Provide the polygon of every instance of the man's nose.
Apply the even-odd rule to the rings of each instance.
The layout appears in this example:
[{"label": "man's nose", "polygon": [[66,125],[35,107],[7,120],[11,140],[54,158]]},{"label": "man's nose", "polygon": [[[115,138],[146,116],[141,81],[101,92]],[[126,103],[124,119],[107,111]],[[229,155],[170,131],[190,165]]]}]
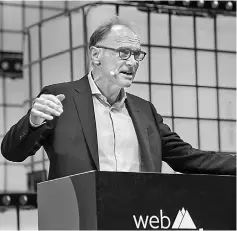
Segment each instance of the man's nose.
[{"label": "man's nose", "polygon": [[132,55],[126,60],[126,64],[130,66],[134,66],[137,65],[138,61],[135,60],[134,55]]}]

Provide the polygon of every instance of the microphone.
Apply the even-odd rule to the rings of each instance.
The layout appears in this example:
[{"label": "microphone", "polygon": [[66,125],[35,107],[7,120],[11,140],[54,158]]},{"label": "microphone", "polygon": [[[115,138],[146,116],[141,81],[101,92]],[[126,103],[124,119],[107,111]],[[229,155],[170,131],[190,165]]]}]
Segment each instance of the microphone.
[{"label": "microphone", "polygon": [[112,77],[116,78],[119,72],[119,68],[121,67],[118,67],[113,70],[109,71],[109,73]]},{"label": "microphone", "polygon": [[118,75],[117,67],[114,71],[110,71],[109,74],[114,77],[116,77],[117,73]]}]

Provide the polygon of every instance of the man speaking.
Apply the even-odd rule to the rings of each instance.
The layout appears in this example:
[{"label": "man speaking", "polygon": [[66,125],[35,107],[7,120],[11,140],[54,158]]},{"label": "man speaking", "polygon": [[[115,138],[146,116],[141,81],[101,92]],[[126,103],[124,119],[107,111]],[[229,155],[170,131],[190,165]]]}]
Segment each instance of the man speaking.
[{"label": "man speaking", "polygon": [[176,171],[187,173],[236,175],[236,159],[234,155],[223,153],[206,152],[192,148],[190,144],[185,142],[164,123],[162,118],[151,103],[126,92],[126,88],[131,86],[140,63],[145,58],[146,54],[141,48],[140,40],[131,27],[116,17],[97,28],[91,36],[89,44],[89,51],[92,70],[84,77],[76,81],[46,86],[35,100],[33,106],[24,117],[20,119],[18,123],[12,126],[3,139],[1,147],[2,153],[8,160],[18,162],[24,161],[29,156],[34,155],[39,148],[43,145],[50,161],[49,174],[48,178],[52,179],[92,170],[136,172],[161,172],[162,161],[166,162]]}]

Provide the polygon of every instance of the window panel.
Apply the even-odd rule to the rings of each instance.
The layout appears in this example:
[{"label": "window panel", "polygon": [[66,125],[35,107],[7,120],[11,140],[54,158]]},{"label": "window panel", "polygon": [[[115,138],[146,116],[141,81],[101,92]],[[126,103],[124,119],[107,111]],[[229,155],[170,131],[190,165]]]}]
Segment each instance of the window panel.
[{"label": "window panel", "polygon": [[65,1],[43,1],[43,6],[46,7],[63,8],[62,9],[65,7]]},{"label": "window panel", "polygon": [[206,52],[198,51],[197,54],[197,65],[198,81],[198,85],[209,86],[216,86],[216,75],[215,60],[215,56],[214,52]]},{"label": "window panel", "polygon": [[140,39],[141,43],[148,43],[148,36],[147,38],[148,33],[147,30],[148,26],[147,17],[147,13],[140,11],[139,11],[134,7],[120,7],[120,9],[119,16],[125,20],[126,20],[131,23],[134,28]]},{"label": "window panel", "polygon": [[5,134],[4,127],[4,121],[5,123],[4,119],[5,120],[4,116],[4,112],[2,111],[4,111],[4,107],[2,106],[0,106],[0,135],[4,135]]},{"label": "window panel", "polygon": [[195,68],[194,55],[194,51],[180,50],[174,49],[172,50],[173,62],[173,79],[174,83],[181,84],[195,85]]},{"label": "window panel", "polygon": [[45,168],[47,171],[48,173],[49,171],[49,167],[50,163],[48,159],[45,161]]},{"label": "window panel", "polygon": [[[2,155],[1,154],[2,154],[0,149],[0,174],[1,174],[1,168],[3,168],[3,165],[2,165],[5,161],[5,157]],[[3,139],[3,134],[0,134],[0,147]],[[0,175],[0,181],[1,183],[1,179],[4,179],[2,178],[1,177]],[[1,185],[0,187],[0,192],[1,190]]]},{"label": "window panel", "polygon": [[[54,16],[60,14],[63,10],[62,11],[54,10],[49,10],[44,8],[42,12],[43,12],[43,19],[46,19]],[[57,20],[58,19],[54,19],[53,21]]]},{"label": "window panel", "polygon": [[39,12],[40,12],[39,8],[37,9],[31,8],[27,8],[26,6],[25,11],[25,27],[27,27],[31,25],[39,22],[40,21],[40,17]]},{"label": "window panel", "polygon": [[5,117],[6,129],[7,131],[16,123],[20,120],[21,116],[22,118],[25,113],[24,112],[24,108],[22,107],[23,108],[13,107],[8,107],[4,110],[6,110],[6,119]]},{"label": "window panel", "polygon": [[[87,16],[87,28],[88,38],[90,38],[90,37],[96,28],[100,25],[105,22],[109,19],[115,15],[115,6],[107,6],[103,5],[103,6],[96,7],[92,7],[88,13]],[[120,6],[120,16],[121,18],[122,9]],[[126,20],[123,16],[122,18],[125,20]]]},{"label": "window panel", "polygon": [[[46,160],[48,160],[48,158],[47,154],[45,150],[43,150],[44,158]],[[45,160],[45,162],[46,162],[46,161]]]},{"label": "window panel", "polygon": [[163,118],[163,123],[167,125],[168,125],[171,130],[172,131],[173,131],[172,120],[171,118]]},{"label": "window panel", "polygon": [[[3,102],[3,89],[2,91],[3,87],[3,79],[0,74],[0,90],[1,88],[0,95],[0,104],[4,103]],[[0,35],[0,37],[1,37],[1,36]]]},{"label": "window panel", "polygon": [[[3,5],[3,25],[4,29],[11,30],[22,30],[22,11],[21,7],[15,7],[11,6]],[[14,17],[11,16],[15,15],[14,16]]]},{"label": "window panel", "polygon": [[[30,48],[31,60],[27,61],[30,62],[35,61],[40,59],[39,54],[39,31],[38,27],[34,27],[30,29],[30,43],[31,41]],[[43,46],[44,48],[44,43]],[[28,44],[27,45],[28,47]]]},{"label": "window panel", "polygon": [[25,82],[24,79],[14,79],[6,78],[6,86],[5,84],[6,90],[6,103],[9,104],[22,104],[23,102],[27,97],[27,94],[26,96],[28,86]]},{"label": "window panel", "polygon": [[0,191],[4,191],[5,190],[4,186],[5,178],[5,173],[4,169],[5,167],[2,160],[1,159],[0,166]]},{"label": "window panel", "polygon": [[18,52],[22,52],[23,48],[23,39],[22,41],[23,36],[20,32],[19,34],[6,33],[1,34],[3,35],[3,50],[8,51]]},{"label": "window panel", "polygon": [[172,45],[175,46],[188,47],[192,47],[194,46],[193,29],[193,18],[188,16],[176,16],[172,15],[172,37],[171,35],[172,41]]},{"label": "window panel", "polygon": [[221,151],[226,152],[236,152],[236,122],[226,122],[222,121],[221,123],[220,121],[220,126],[221,144]]},{"label": "window panel", "polygon": [[169,49],[159,48],[151,48],[151,81],[154,82],[166,83],[170,83],[171,79],[170,78],[170,58]]},{"label": "window panel", "polygon": [[[42,156],[43,152],[43,148],[40,148],[33,157],[33,158],[30,157],[25,160],[24,163],[25,164],[27,164],[26,171],[28,173],[29,173],[33,171],[43,170],[43,160]],[[47,160],[45,162],[45,169],[48,170],[48,164],[47,166],[48,159],[46,158]]]},{"label": "window panel", "polygon": [[21,230],[38,230],[38,210],[36,209],[30,210],[21,210],[20,215],[20,226]]},{"label": "window panel", "polygon": [[[148,57],[146,56],[144,60],[140,62],[139,67],[136,74],[134,81],[148,82]],[[148,51],[146,47],[144,47],[141,49],[147,53],[148,56]]]},{"label": "window panel", "polygon": [[28,110],[31,108],[33,100],[32,101],[28,99],[26,99],[23,104],[23,113],[24,115],[27,114]]},{"label": "window panel", "polygon": [[[35,170],[34,168],[35,164],[34,160],[34,156],[32,157],[27,158],[24,162],[26,165],[26,171],[28,173],[26,174],[31,173]],[[38,151],[37,151],[35,155],[37,155]]]},{"label": "window panel", "polygon": [[74,80],[78,80],[79,79],[85,75],[85,69],[84,64],[85,66],[84,52],[84,48],[80,48],[73,51],[73,68]]},{"label": "window panel", "polygon": [[179,87],[175,86],[174,89],[174,115],[176,116],[191,117],[195,117],[197,116],[196,107],[196,92],[194,87]]},{"label": "window panel", "polygon": [[45,56],[59,52],[64,50],[69,49],[69,26],[68,17],[61,17],[47,22],[43,25],[42,30],[42,52],[43,56]]},{"label": "window panel", "polygon": [[17,230],[17,220],[16,213],[15,209],[10,209],[8,210],[7,210],[3,213],[1,213],[0,220],[0,221],[1,227],[0,225],[1,230]]},{"label": "window panel", "polygon": [[22,104],[23,103],[22,107],[24,108],[25,112],[27,112],[29,104],[28,102],[29,100],[29,94],[30,90],[29,81],[29,68],[27,67],[26,66],[23,70],[23,75],[24,77],[22,81],[23,81],[25,86],[24,91],[24,95],[25,99],[24,97]]},{"label": "window panel", "polygon": [[200,120],[200,147],[202,150],[211,151],[218,151],[218,125],[217,121],[214,121]]},{"label": "window panel", "polygon": [[193,148],[198,148],[198,144],[197,127],[197,120],[185,119],[175,119],[174,122],[175,127],[174,131],[179,135],[182,140],[192,145]]},{"label": "window panel", "polygon": [[39,65],[38,63],[34,64],[32,66],[32,87],[31,85],[32,91],[32,97],[35,98],[36,98],[42,89],[41,89],[42,87],[40,86]]},{"label": "window panel", "polygon": [[146,100],[149,100],[149,89],[148,84],[138,84],[134,83],[130,86],[132,87],[126,88],[126,91],[137,96]]},{"label": "window panel", "polygon": [[10,191],[26,191],[27,189],[27,179],[26,170],[24,166],[25,165],[14,164],[10,164],[12,165],[7,165],[7,190]]},{"label": "window panel", "polygon": [[68,53],[61,55],[53,57],[53,58],[43,61],[43,86],[49,85],[57,83],[70,81],[70,70],[69,61],[70,61],[69,57],[69,53]]},{"label": "window panel", "polygon": [[23,162],[24,166],[25,164],[26,172],[29,172],[28,169],[31,169],[30,165],[32,161],[33,156],[26,158]]},{"label": "window panel", "polygon": [[39,6],[39,2],[41,1],[34,1],[30,0],[32,1],[24,1],[27,8],[27,5],[32,5]]},{"label": "window panel", "polygon": [[43,147],[41,147],[33,157],[33,161],[35,162],[36,161],[42,161],[43,159]]},{"label": "window panel", "polygon": [[162,14],[152,13],[150,14],[151,20],[151,30],[150,28],[151,34],[151,44],[160,45],[169,45],[169,33],[168,18],[168,14]]},{"label": "window panel", "polygon": [[[29,53],[28,44],[29,40],[27,35],[23,35],[23,42],[22,46],[23,58],[23,65],[25,65],[29,63]],[[26,67],[23,67],[23,71],[24,69]],[[1,38],[1,33],[0,36]]]},{"label": "window panel", "polygon": [[219,96],[220,114],[220,118],[225,119],[236,119],[236,91],[234,90],[219,90]]},{"label": "window panel", "polygon": [[217,118],[217,96],[216,89],[200,88],[198,88],[199,94],[198,100],[199,102],[199,117],[206,118]]},{"label": "window panel", "polygon": [[72,22],[72,37],[73,47],[80,45],[82,45],[84,43],[83,36],[83,19],[81,11],[80,12],[76,12],[71,14]]},{"label": "window panel", "polygon": [[[2,154],[0,150],[0,174],[3,174],[1,177],[0,175],[0,193],[2,189],[3,190],[4,177],[3,179],[4,176],[4,174],[3,171],[2,171],[4,168],[4,163],[6,159],[5,158]],[[1,144],[3,138],[0,138],[0,146]]]},{"label": "window panel", "polygon": [[39,171],[43,170],[43,163],[41,162],[36,163],[34,165],[34,169],[35,171]]},{"label": "window panel", "polygon": [[[2,51],[3,47],[3,35],[5,32],[0,31],[0,48]],[[1,10],[1,4],[0,6],[0,12]],[[1,77],[1,73],[0,75]]]},{"label": "window panel", "polygon": [[68,1],[68,8],[70,9],[75,8],[81,6],[81,5],[86,3],[86,2],[90,3],[88,2],[92,2],[90,1]]},{"label": "window panel", "polygon": [[161,86],[156,85],[152,85],[151,90],[152,102],[154,105],[158,113],[162,115],[163,116],[171,116],[172,112],[171,114],[171,87],[169,86],[165,86],[161,85]]},{"label": "window panel", "polygon": [[13,7],[16,5],[20,6],[22,2],[21,0],[17,1],[8,1],[8,4],[13,5],[15,5]]},{"label": "window panel", "polygon": [[218,55],[218,62],[219,80],[219,86],[227,87],[231,87],[235,88],[236,86],[236,55],[234,54],[227,54],[219,52]]},{"label": "window panel", "polygon": [[199,48],[210,49],[214,49],[214,23],[212,18],[198,17],[196,17],[196,35],[197,47]]},{"label": "window panel", "polygon": [[236,18],[234,17],[228,17],[219,15],[217,18],[217,45],[218,49],[235,51],[236,49]]}]

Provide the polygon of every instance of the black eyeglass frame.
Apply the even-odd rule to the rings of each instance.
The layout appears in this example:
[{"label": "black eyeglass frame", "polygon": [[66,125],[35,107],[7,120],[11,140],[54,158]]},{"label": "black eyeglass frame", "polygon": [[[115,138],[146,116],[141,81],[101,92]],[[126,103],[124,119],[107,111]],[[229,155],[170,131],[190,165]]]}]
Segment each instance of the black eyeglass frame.
[{"label": "black eyeglass frame", "polygon": [[[143,60],[145,58],[146,54],[146,52],[142,51],[133,51],[128,48],[119,48],[117,49],[104,46],[94,46],[97,48],[101,48],[111,50],[117,52],[118,52],[119,56],[122,60],[127,60],[132,56],[130,55],[134,55],[134,59],[139,62]],[[127,50],[131,53],[127,56],[129,57],[123,58],[122,59],[120,52],[124,51],[122,50]],[[142,59],[137,59],[136,57],[136,53],[139,53],[139,55],[142,54],[144,55]]]}]

